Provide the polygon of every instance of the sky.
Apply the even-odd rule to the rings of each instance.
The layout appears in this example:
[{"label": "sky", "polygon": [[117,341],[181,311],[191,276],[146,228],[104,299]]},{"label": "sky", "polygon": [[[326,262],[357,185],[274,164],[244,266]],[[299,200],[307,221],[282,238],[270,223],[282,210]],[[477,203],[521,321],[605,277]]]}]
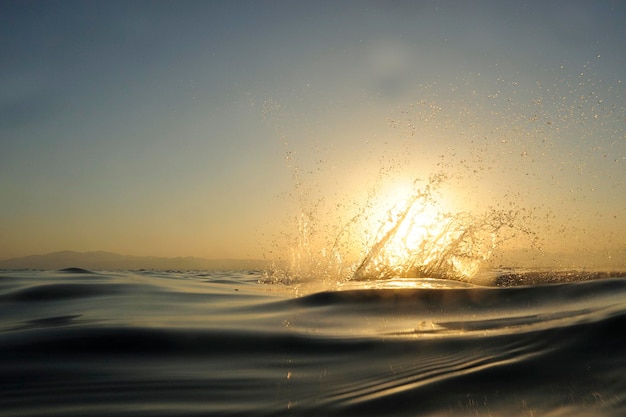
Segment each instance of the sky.
[{"label": "sky", "polygon": [[[626,3],[619,1],[473,1],[53,1],[1,1],[0,7],[0,259],[65,250],[90,251],[102,250],[141,256],[194,256],[210,258],[264,258],[278,235],[292,232],[288,218],[300,210],[314,214],[316,227],[332,227],[381,188],[445,173],[451,209],[478,212],[491,208],[515,210],[522,233],[539,239],[547,252],[583,253],[593,250],[608,258],[624,256],[626,245],[626,121]],[[529,238],[510,245],[514,250],[529,245]]]}]

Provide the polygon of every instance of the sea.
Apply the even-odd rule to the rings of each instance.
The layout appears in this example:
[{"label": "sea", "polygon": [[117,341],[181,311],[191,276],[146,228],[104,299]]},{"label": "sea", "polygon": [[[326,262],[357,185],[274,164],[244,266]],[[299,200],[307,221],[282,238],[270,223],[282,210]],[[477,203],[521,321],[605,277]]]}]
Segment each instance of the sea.
[{"label": "sea", "polygon": [[266,271],[100,271],[72,268],[60,270],[0,270],[0,416],[5,417],[30,416],[409,416],[626,416],[626,274],[617,272],[497,270],[490,286],[438,278],[397,278],[345,281],[332,285],[268,280]]}]

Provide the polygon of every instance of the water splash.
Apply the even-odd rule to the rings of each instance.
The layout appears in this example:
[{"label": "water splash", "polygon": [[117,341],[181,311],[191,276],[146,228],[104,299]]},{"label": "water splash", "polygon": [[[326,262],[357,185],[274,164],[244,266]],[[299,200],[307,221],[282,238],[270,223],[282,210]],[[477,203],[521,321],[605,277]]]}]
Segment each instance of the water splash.
[{"label": "water splash", "polygon": [[[290,114],[270,100],[263,110],[285,147],[287,166],[291,171],[294,190],[288,194],[297,214],[281,225],[284,231],[268,255],[275,265],[265,274],[264,282],[328,282],[385,279],[393,277],[434,277],[475,282],[481,277],[481,268],[542,268],[550,270],[623,270],[625,223],[623,195],[626,162],[626,114],[621,79],[601,79],[599,61],[585,64],[584,69],[554,68],[534,80],[471,74],[443,87],[435,82],[419,86],[418,101],[392,109],[384,108],[387,116],[382,127],[373,122],[381,109],[360,109],[357,118],[347,111],[325,124]],[[386,192],[391,185],[423,177],[402,194]],[[453,188],[462,204],[453,205],[440,193],[443,188]]]},{"label": "water splash", "polygon": [[431,191],[432,182],[423,189],[418,189],[406,199],[398,201],[386,214],[386,218],[382,223],[372,241],[366,245],[366,250],[353,275],[353,279],[388,279],[394,277],[431,277],[469,280],[475,275],[482,263],[490,257],[497,244],[497,232],[504,224],[500,222],[485,221],[489,216],[481,219],[466,213],[447,213],[436,202]]},{"label": "water splash", "polygon": [[457,212],[446,210],[440,200],[440,189],[447,179],[446,175],[439,173],[431,176],[425,184],[418,180],[414,181],[412,189],[388,206],[384,205],[386,194],[371,195],[363,206],[339,228],[331,228],[336,234],[327,233],[323,238],[317,234],[319,224],[315,211],[301,212],[297,220],[297,234],[289,246],[289,258],[277,261],[266,273],[262,281],[289,283],[313,280],[331,282],[354,280],[377,280],[404,277],[440,278],[469,281],[474,277],[484,263],[489,260],[498,245],[520,231],[530,236],[533,232],[521,224],[523,210],[500,210],[494,209],[478,214],[463,211]]}]

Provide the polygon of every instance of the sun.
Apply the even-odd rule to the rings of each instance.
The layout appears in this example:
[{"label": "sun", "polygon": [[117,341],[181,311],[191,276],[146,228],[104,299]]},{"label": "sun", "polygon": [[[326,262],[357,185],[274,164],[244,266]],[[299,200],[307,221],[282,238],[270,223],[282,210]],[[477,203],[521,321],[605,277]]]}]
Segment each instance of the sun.
[{"label": "sun", "polygon": [[475,274],[486,254],[482,249],[492,249],[492,244],[485,245],[485,235],[468,213],[451,211],[432,181],[421,187],[396,186],[392,191],[385,194],[386,198],[379,203],[372,217],[370,230],[374,231],[369,235],[362,258],[354,273],[354,279],[388,279],[400,277],[447,278],[467,280]]}]

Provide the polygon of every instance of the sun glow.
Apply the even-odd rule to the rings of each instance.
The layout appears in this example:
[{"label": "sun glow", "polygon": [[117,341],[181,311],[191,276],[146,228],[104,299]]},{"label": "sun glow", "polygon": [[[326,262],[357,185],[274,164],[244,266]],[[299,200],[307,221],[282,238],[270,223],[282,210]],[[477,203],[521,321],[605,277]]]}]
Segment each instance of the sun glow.
[{"label": "sun glow", "polygon": [[377,231],[368,237],[365,252],[353,275],[353,279],[388,279],[396,277],[426,277],[449,278],[468,280],[478,271],[482,262],[490,256],[495,246],[495,232],[488,222],[476,222],[474,217],[464,212],[450,212],[445,203],[441,201],[442,196],[433,189],[442,179],[432,179],[424,188],[418,188],[415,183],[412,190],[397,189],[395,204],[390,207],[378,207],[378,214],[374,216],[377,226],[370,229]]},{"label": "sun glow", "polygon": [[[268,272],[263,282],[303,282],[315,278],[332,284],[349,281],[372,281],[414,278],[449,279],[469,282],[493,253],[500,242],[519,230],[515,224],[519,213],[512,209],[500,210],[492,209],[478,214],[458,208],[461,203],[453,191],[445,188],[449,182],[444,175],[434,175],[425,181],[416,181],[409,185],[398,183],[372,190],[365,205],[355,208],[355,213],[347,216],[320,216],[317,211],[301,212],[297,224],[298,233],[287,242],[287,250],[280,253],[288,253],[290,257],[285,258]],[[339,227],[323,228],[323,221],[340,220]]]}]

